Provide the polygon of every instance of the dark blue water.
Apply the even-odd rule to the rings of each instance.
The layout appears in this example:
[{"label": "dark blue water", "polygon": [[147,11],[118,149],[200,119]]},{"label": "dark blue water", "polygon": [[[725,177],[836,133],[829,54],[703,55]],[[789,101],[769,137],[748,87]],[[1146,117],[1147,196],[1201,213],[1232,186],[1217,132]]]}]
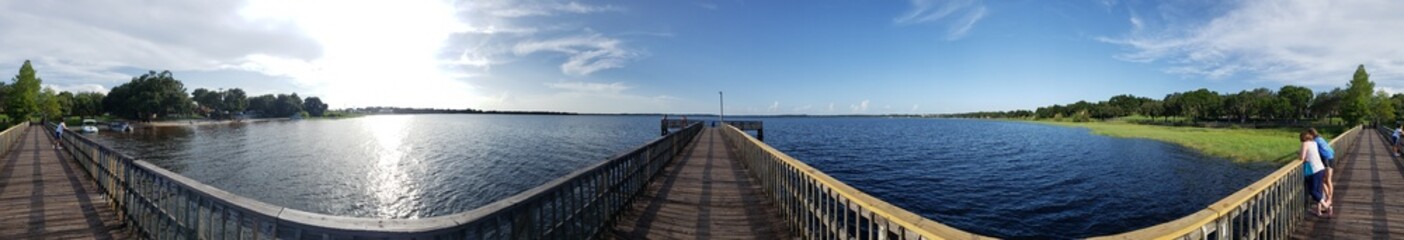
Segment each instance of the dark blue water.
[{"label": "dark blue water", "polygon": [[1086,129],[1017,122],[935,119],[827,118],[770,118],[765,120],[767,143],[863,191],[913,212],[960,229],[993,236],[1016,238],[1076,238],[1118,233],[1154,225],[1186,216],[1259,179],[1274,170],[1273,166],[1236,164],[1226,160],[1206,156],[1180,146],[1151,140],[1115,138],[1093,135]]},{"label": "dark blue water", "polygon": [[[1272,167],[1237,165],[1221,159],[1207,157],[1178,146],[1154,141],[1096,136],[1083,129],[1014,122],[926,119],[832,118],[764,118],[767,143],[855,187],[901,207],[958,228],[992,236],[1026,238],[1072,238],[1123,232],[1168,221],[1190,214],[1267,174]],[[311,120],[230,125],[161,128],[128,134],[107,132],[97,135],[99,141],[199,181],[244,196],[287,207],[337,215],[389,218],[418,218],[467,211],[523,191],[658,137],[658,117],[606,116],[401,115],[330,120]]]}]

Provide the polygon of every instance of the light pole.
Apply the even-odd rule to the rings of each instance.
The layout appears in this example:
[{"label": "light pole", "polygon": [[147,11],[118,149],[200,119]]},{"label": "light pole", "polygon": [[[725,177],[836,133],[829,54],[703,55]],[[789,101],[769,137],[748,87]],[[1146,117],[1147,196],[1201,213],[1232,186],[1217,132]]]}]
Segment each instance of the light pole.
[{"label": "light pole", "polygon": [[723,125],[725,124],[724,119],[724,95],[722,91],[718,91],[719,97],[719,119],[718,121]]}]

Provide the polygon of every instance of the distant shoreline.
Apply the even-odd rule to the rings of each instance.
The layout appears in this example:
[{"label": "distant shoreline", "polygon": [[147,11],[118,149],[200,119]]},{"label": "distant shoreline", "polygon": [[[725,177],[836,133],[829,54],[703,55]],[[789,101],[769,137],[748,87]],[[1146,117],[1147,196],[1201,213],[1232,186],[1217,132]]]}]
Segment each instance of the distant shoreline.
[{"label": "distant shoreline", "polygon": [[131,124],[135,128],[171,127],[186,126],[220,125],[240,123],[253,123],[279,121],[284,121],[291,120],[288,118],[261,118],[259,119],[222,120],[176,120],[147,122],[136,122]]}]

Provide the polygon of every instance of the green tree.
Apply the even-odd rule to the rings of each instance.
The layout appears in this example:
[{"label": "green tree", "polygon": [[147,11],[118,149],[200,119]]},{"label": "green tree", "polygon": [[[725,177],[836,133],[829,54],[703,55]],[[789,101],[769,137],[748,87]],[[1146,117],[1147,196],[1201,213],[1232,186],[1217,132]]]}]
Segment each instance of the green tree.
[{"label": "green tree", "polygon": [[1150,100],[1142,103],[1139,111],[1143,114],[1149,117],[1153,120],[1157,117],[1165,116],[1165,110],[1164,103],[1161,101]]},{"label": "green tree", "polygon": [[1404,117],[1404,93],[1397,93],[1390,96],[1391,103],[1394,107],[1394,110],[1396,117],[1394,120],[1399,120]]},{"label": "green tree", "polygon": [[1374,120],[1378,122],[1390,124],[1391,125],[1395,124],[1396,115],[1394,101],[1391,99],[1389,94],[1383,91],[1378,91],[1372,98],[1371,109],[1374,109]]},{"label": "green tree", "polygon": [[248,99],[248,106],[246,110],[258,112],[260,115],[267,116],[273,116],[274,109],[273,108],[273,104],[276,100],[276,96],[269,94],[262,95],[252,98]]},{"label": "green tree", "polygon": [[223,105],[224,101],[223,91],[212,91],[202,88],[197,88],[191,92],[192,98],[199,106],[199,109],[208,117],[214,117],[223,116],[226,110]]},{"label": "green tree", "polygon": [[237,88],[233,88],[224,92],[223,97],[223,102],[222,106],[226,108],[229,112],[241,112],[245,111],[248,105],[248,101],[247,97],[245,93],[242,89]]},{"label": "green tree", "polygon": [[1220,111],[1223,102],[1221,96],[1216,92],[1201,88],[1197,90],[1185,93],[1179,100],[1179,107],[1182,115],[1192,120],[1214,116]]},{"label": "green tree", "polygon": [[1146,115],[1146,113],[1140,111],[1140,107],[1145,102],[1152,100],[1148,98],[1138,97],[1127,94],[1112,96],[1107,102],[1110,105],[1117,108],[1121,115],[1117,116],[1122,116],[1140,113],[1138,114]]},{"label": "green tree", "polygon": [[1291,117],[1294,122],[1304,116],[1313,99],[1313,92],[1309,89],[1304,87],[1291,85],[1282,86],[1278,93],[1278,95],[1283,98],[1291,109]]},{"label": "green tree", "polygon": [[1345,120],[1348,125],[1354,125],[1363,124],[1366,119],[1374,114],[1370,105],[1372,95],[1374,92],[1374,83],[1369,80],[1369,75],[1366,71],[1363,65],[1359,65],[1347,87],[1341,106],[1340,113],[1341,117]]},{"label": "green tree", "polygon": [[323,116],[325,112],[328,108],[328,105],[322,102],[320,98],[316,97],[309,97],[305,99],[303,109],[310,114],[309,115],[318,117]]},{"label": "green tree", "polygon": [[287,117],[303,111],[303,100],[295,93],[289,94],[291,95],[278,94],[276,99],[273,104],[274,111],[272,116]]},{"label": "green tree", "polygon": [[24,121],[40,112],[40,106],[38,102],[38,98],[41,88],[42,79],[38,78],[36,72],[31,65],[30,61],[26,60],[21,67],[18,74],[12,79],[12,83],[6,90],[6,109],[9,116],[17,121]]},{"label": "green tree", "polygon": [[80,116],[100,116],[103,112],[102,102],[105,96],[104,94],[96,92],[82,92],[75,95],[74,94],[72,115]]},{"label": "green tree", "polygon": [[1345,91],[1340,88],[1335,88],[1330,91],[1321,92],[1315,97],[1309,107],[1312,115],[1316,118],[1331,118],[1339,115],[1340,107],[1345,95]]},{"label": "green tree", "polygon": [[62,104],[59,99],[58,93],[51,88],[43,88],[43,89],[38,96],[37,102],[39,103],[39,111],[38,113],[42,118],[47,119],[62,121],[63,113]]},{"label": "green tree", "polygon": [[61,110],[62,116],[69,116],[73,115],[74,99],[74,94],[67,91],[62,92],[58,93],[57,97]]},{"label": "green tree", "polygon": [[1224,110],[1230,115],[1238,119],[1240,123],[1244,123],[1249,118],[1257,112],[1259,103],[1251,92],[1245,90],[1236,94],[1226,95],[1224,98]]},{"label": "green tree", "polygon": [[118,86],[112,89],[103,101],[104,108],[118,115],[133,119],[154,120],[158,117],[172,114],[187,113],[192,109],[192,102],[184,87],[183,83],[173,77],[169,71],[156,72],[152,71],[134,78],[129,82]]}]

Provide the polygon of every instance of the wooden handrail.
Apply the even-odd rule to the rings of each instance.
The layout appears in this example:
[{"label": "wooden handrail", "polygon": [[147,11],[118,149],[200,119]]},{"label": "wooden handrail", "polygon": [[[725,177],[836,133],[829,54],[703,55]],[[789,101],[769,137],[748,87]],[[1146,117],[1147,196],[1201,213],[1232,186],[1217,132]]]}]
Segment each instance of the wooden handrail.
[{"label": "wooden handrail", "polygon": [[[751,174],[772,186],[766,186],[767,193],[778,202],[789,201],[803,201],[807,203],[832,201],[837,202],[844,202],[845,211],[869,212],[872,216],[859,216],[875,222],[885,222],[898,228],[886,228],[880,233],[883,238],[894,236],[899,239],[992,239],[992,238],[954,228],[911,212],[879,199],[846,184],[748,135],[741,130],[731,126],[725,126],[723,136],[742,152],[752,149],[759,150],[759,155],[741,154],[742,162],[747,165]],[[774,191],[778,188],[794,188],[794,186],[774,186],[791,180],[786,178],[790,173],[797,173],[805,180],[811,181],[818,187],[828,191],[823,194],[799,196],[787,191]],[[800,213],[786,213],[791,215],[800,214],[808,217],[831,218],[839,214],[821,209],[799,209]],[[757,172],[762,168],[771,169],[763,164],[778,164],[784,169],[790,169],[794,172],[776,173]],[[842,228],[846,232],[855,229],[862,231],[862,227],[850,226],[845,223],[835,223],[842,226],[825,226],[832,228]],[[826,229],[796,229],[802,232],[832,231]],[[826,199],[803,199],[805,198],[828,198]],[[857,207],[849,207],[850,203]]]},{"label": "wooden handrail", "polygon": [[[1304,201],[1301,187],[1303,182],[1300,178],[1303,174],[1301,161],[1292,161],[1259,180],[1207,206],[1202,210],[1169,222],[1123,233],[1095,237],[1089,239],[1191,239],[1206,238],[1212,234],[1221,237],[1218,239],[1234,239],[1233,235],[1237,234],[1226,227],[1242,210],[1260,202],[1269,191],[1283,191],[1288,193],[1271,196],[1283,199],[1273,199],[1275,204],[1285,204],[1285,209],[1271,209],[1275,211],[1258,211],[1264,213],[1281,214],[1272,218],[1285,218],[1282,223],[1290,226],[1276,226],[1285,229],[1291,228],[1304,210],[1300,209]],[[1334,147],[1339,140],[1355,131],[1359,131],[1362,127],[1356,126],[1337,136],[1328,143]],[[1339,157],[1341,148],[1336,148]],[[1258,229],[1257,231],[1268,231],[1268,229]],[[1255,232],[1248,235],[1257,235]]]}]

